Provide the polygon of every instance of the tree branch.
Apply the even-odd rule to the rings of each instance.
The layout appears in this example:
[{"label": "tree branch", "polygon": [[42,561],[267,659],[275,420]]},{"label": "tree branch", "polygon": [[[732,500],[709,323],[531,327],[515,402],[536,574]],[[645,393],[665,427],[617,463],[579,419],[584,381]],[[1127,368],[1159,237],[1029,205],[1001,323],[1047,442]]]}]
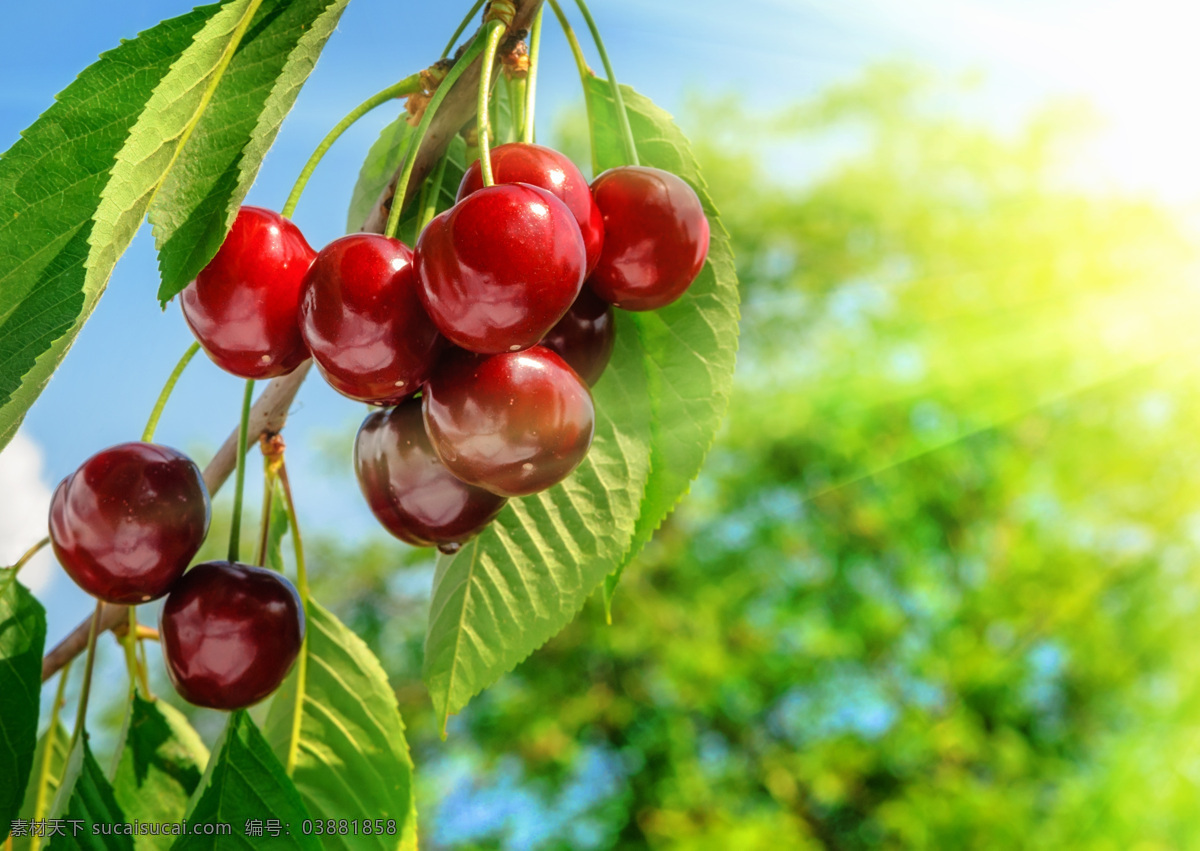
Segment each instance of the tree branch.
[{"label": "tree branch", "polygon": [[[455,88],[447,95],[431,124],[418,153],[404,201],[405,205],[412,199],[455,135],[474,116],[480,69],[478,62],[466,69]],[[310,360],[289,374],[272,380],[252,408],[248,432],[248,443],[253,444],[264,433],[277,433],[283,429],[292,403],[311,366]],[[91,619],[90,615],[44,657],[42,669],[43,683],[86,648]],[[235,468],[238,431],[236,426],[202,474],[210,493],[214,496]],[[498,55],[508,52],[530,25],[543,0],[515,0],[516,16]],[[383,233],[399,174],[399,168],[361,229],[365,232]],[[106,604],[102,608],[98,628],[102,633],[127,622],[127,606]]]}]

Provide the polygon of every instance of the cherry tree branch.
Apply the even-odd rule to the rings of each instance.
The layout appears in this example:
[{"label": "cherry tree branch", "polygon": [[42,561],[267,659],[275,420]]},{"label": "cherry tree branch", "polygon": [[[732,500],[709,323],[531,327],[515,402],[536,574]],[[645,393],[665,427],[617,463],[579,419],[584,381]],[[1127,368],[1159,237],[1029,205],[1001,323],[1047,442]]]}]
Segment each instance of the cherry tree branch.
[{"label": "cherry tree branch", "polygon": [[[479,61],[465,71],[454,89],[449,93],[431,124],[418,153],[404,201],[405,205],[416,195],[425,179],[445,152],[452,139],[475,114],[476,94],[480,78]],[[292,403],[311,366],[310,360],[289,374],[272,380],[251,409],[247,442],[253,444],[263,433],[277,433],[283,429]],[[42,681],[46,681],[87,647],[91,619],[90,615],[43,658]],[[214,496],[236,467],[238,431],[236,426],[202,473],[210,493]],[[509,33],[498,52],[498,57],[509,51],[526,32],[543,0],[515,0],[516,13]],[[383,233],[399,176],[398,168],[360,231]],[[101,633],[127,623],[128,606],[103,604],[97,630]]]}]

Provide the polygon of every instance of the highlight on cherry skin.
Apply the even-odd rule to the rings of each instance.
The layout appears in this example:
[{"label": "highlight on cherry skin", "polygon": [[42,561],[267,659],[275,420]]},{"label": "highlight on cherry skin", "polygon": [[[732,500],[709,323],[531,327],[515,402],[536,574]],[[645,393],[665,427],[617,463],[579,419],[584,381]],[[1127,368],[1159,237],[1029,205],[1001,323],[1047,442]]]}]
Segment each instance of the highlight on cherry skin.
[{"label": "highlight on cherry skin", "polygon": [[412,251],[400,241],[377,234],[355,233],[332,241],[319,252],[305,276],[299,311],[300,332],[320,372],[334,389],[349,398],[373,404],[391,405],[416,393],[427,378],[446,343],[422,306],[414,273]]},{"label": "highlight on cherry skin", "polygon": [[242,206],[218,253],[180,295],[184,318],[206,354],[221,368],[241,378],[266,379],[288,374],[309,357],[296,320],[302,279],[316,254],[295,224],[273,211],[255,206]]},{"label": "highlight on cherry skin", "polygon": [[[604,236],[602,216],[584,176],[570,159],[558,151],[541,145],[522,143],[507,143],[490,149],[492,170],[495,184],[524,183],[547,190],[560,199],[572,213],[580,229],[585,246],[586,262],[585,275],[591,273],[599,258]],[[455,200],[459,201],[484,187],[480,162],[476,159],[465,172]]]},{"label": "highlight on cherry skin", "polygon": [[619,308],[632,311],[649,311],[669,305],[683,295],[702,269],[708,252],[710,229],[699,198],[694,190],[678,176],[660,169],[641,166],[624,166],[607,170],[593,180],[592,192],[603,218],[605,236],[600,258],[587,283],[602,298]]},{"label": "highlight on cherry skin", "polygon": [[420,399],[409,399],[388,412],[378,412],[368,415],[357,433],[354,451],[355,470],[363,494],[374,516],[395,537],[414,546],[436,546],[445,553],[453,553],[467,540],[484,528],[502,509],[507,499],[459,480],[439,460],[426,434]]},{"label": "highlight on cherry skin", "polygon": [[523,184],[498,184],[470,194],[453,207],[433,218],[417,240],[415,266],[421,298],[431,319],[444,336],[454,344],[469,351],[488,354],[517,351],[537,344],[572,305],[583,283],[586,260],[583,237],[572,213],[559,199],[546,190]]},{"label": "highlight on cherry skin", "polygon": [[482,356],[463,351],[453,352],[435,371],[422,396],[425,426],[434,450],[451,473],[462,480],[502,496],[524,496],[549,488],[566,478],[585,457],[593,439],[595,413],[588,385],[555,353],[539,346],[521,352]]},{"label": "highlight on cherry skin", "polygon": [[606,368],[614,349],[616,333],[614,308],[585,286],[573,305],[541,342],[542,346],[555,352],[590,386],[594,386]]},{"label": "highlight on cherry skin", "polygon": [[226,561],[200,563],[185,574],[167,596],[160,614],[160,637],[169,678],[180,696],[194,705],[229,711],[250,706],[271,694],[284,681],[301,648],[306,627],[300,598],[292,584],[284,576],[264,568]]},{"label": "highlight on cherry skin", "polygon": [[83,590],[103,601],[116,604],[136,604],[156,599],[166,594],[183,573],[205,539],[211,518],[210,498],[198,466],[185,455],[173,449],[153,443],[133,442],[112,446],[92,456],[57,486],[52,498],[48,522],[51,545],[62,567]]}]

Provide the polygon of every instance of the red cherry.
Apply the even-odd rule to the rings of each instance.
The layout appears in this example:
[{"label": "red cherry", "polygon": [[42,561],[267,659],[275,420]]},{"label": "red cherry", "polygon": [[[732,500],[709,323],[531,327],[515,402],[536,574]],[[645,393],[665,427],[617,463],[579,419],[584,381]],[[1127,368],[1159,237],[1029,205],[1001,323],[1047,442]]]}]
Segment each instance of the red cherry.
[{"label": "red cherry", "polygon": [[228,561],[201,563],[185,574],[167,597],[160,615],[160,635],[169,678],[181,696],[194,705],[229,710],[251,706],[275,690],[287,675],[300,650],[306,628],[299,596],[289,580],[270,570]]},{"label": "red cherry", "polygon": [[443,551],[452,552],[491,521],[506,503],[506,499],[463,482],[452,475],[436,456],[425,430],[420,400],[410,399],[388,412],[373,413],[365,419],[357,435],[354,452],[355,468],[361,489],[373,514],[387,530],[401,540],[417,546],[438,545]]},{"label": "red cherry", "polygon": [[400,241],[375,234],[359,233],[338,238],[320,251],[305,277],[300,308],[300,331],[320,371],[335,390],[355,400],[384,405],[395,403],[414,394],[426,378],[445,344],[420,302],[413,270],[411,250]]},{"label": "red cherry", "polygon": [[184,317],[193,333],[211,359],[224,370],[243,378],[263,379],[288,374],[309,357],[300,335],[296,317],[302,278],[316,254],[294,224],[271,210],[243,205],[216,256],[183,291],[181,301]]},{"label": "red cherry", "polygon": [[[561,153],[550,148],[534,144],[508,143],[491,149],[491,159],[494,182],[498,184],[524,183],[547,190],[563,201],[575,218],[584,241],[586,256],[585,276],[591,272],[599,258],[604,234],[601,213],[593,198],[586,179],[572,161]],[[484,187],[480,162],[476,159],[467,170],[460,185],[456,200],[460,201]]]},{"label": "red cherry", "polygon": [[585,457],[594,433],[594,407],[588,387],[558,355],[540,346],[521,352],[482,357],[459,351],[449,356],[436,370],[423,395],[423,411],[430,442],[447,468],[459,479],[503,496],[523,496],[543,490],[563,480]]},{"label": "red cherry", "polygon": [[515,351],[535,345],[569,308],[581,288],[586,260],[582,236],[570,210],[557,198],[546,190],[522,184],[504,184],[478,190],[432,220],[417,242],[415,266],[422,300],[433,322],[450,341],[473,352],[488,353]]},{"label": "red cherry", "polygon": [[594,385],[603,373],[612,354],[615,342],[615,320],[613,307],[585,287],[570,309],[541,342],[542,346],[555,352],[590,386]]},{"label": "red cherry", "polygon": [[639,166],[624,166],[603,171],[592,183],[592,193],[603,215],[605,238],[600,259],[588,281],[589,286],[601,297],[620,308],[633,311],[653,310],[672,303],[684,293],[702,269],[708,250],[710,230],[700,201],[694,190],[676,175],[659,169]]},{"label": "red cherry", "polygon": [[136,604],[161,597],[169,591],[203,543],[210,520],[209,496],[198,466],[178,451],[158,444],[134,442],[110,447],[91,457],[56,487],[49,513],[49,536],[56,556],[72,579],[89,594],[113,604]]}]

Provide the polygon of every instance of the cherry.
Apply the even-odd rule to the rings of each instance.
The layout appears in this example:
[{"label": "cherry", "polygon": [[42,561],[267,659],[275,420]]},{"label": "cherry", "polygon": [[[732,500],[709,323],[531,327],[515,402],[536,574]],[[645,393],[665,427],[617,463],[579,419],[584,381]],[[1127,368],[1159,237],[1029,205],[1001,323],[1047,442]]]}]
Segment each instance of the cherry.
[{"label": "cherry", "polygon": [[595,385],[605,369],[613,351],[615,340],[615,319],[612,306],[594,294],[589,288],[585,287],[573,305],[541,342],[541,345],[555,352],[590,386]]},{"label": "cherry", "polygon": [[582,234],[570,210],[549,191],[522,184],[506,184],[487,187],[471,194],[432,220],[417,240],[415,265],[422,300],[434,324],[453,343],[476,353],[496,353],[519,350],[535,345],[567,311],[582,286],[586,260]]},{"label": "cherry", "polygon": [[565,478],[585,457],[594,433],[594,409],[590,391],[577,374],[556,354],[540,346],[521,352],[484,357],[460,351],[452,353],[436,370],[423,395],[425,425],[433,447],[451,473],[466,482],[503,496],[523,496],[548,488]]},{"label": "cherry", "polygon": [[294,224],[271,210],[250,206],[242,206],[222,246],[212,260],[183,291],[181,301],[184,317],[197,340],[212,360],[223,369],[242,378],[265,379],[289,373],[309,357],[296,320],[302,278],[316,254]]},{"label": "cherry", "polygon": [[280,685],[300,652],[305,630],[303,611],[297,591],[287,579],[272,571],[235,562],[217,561],[198,564],[181,578],[166,599],[160,615],[160,637],[169,676],[179,695],[195,705],[228,710],[243,708],[263,699]]},{"label": "cherry", "polygon": [[358,233],[336,239],[320,251],[304,279],[299,317],[301,334],[321,372],[335,390],[353,399],[376,404],[393,404],[415,393],[426,379],[445,342],[421,305],[413,272],[412,251],[400,241],[376,234]]},{"label": "cherry", "polygon": [[[561,153],[550,148],[534,144],[508,143],[491,149],[492,170],[496,184],[524,183],[547,190],[563,201],[575,218],[584,241],[586,254],[586,274],[590,274],[599,258],[604,234],[601,213],[593,198],[586,179],[571,160]],[[460,184],[457,196],[458,202],[484,187],[480,162],[476,160],[467,170]]]},{"label": "cherry", "polygon": [[639,166],[626,166],[607,170],[593,180],[592,193],[603,215],[605,237],[600,259],[587,283],[601,297],[620,308],[635,311],[653,310],[672,303],[684,293],[702,269],[708,250],[710,229],[698,196],[688,184],[674,174],[659,169]]},{"label": "cherry", "polygon": [[449,472],[437,457],[425,431],[420,400],[410,399],[388,412],[373,413],[365,419],[357,435],[354,452],[355,468],[361,489],[373,514],[387,530],[401,540],[417,546],[437,545],[442,551],[452,552],[491,521],[508,500],[460,481]]},{"label": "cherry", "polygon": [[156,444],[136,442],[115,445],[92,456],[59,484],[52,497],[49,518],[49,536],[57,558],[74,581],[89,594],[112,604],[137,604],[166,595],[203,543],[210,522],[210,500],[198,466],[177,450]]}]

